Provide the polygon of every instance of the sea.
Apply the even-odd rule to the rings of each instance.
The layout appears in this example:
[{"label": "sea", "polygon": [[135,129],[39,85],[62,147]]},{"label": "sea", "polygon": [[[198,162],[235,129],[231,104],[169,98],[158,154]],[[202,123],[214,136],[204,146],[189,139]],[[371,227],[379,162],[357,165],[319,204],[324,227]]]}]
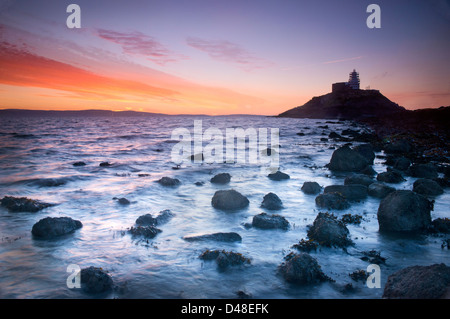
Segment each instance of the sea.
[{"label": "sea", "polygon": [[[305,181],[316,181],[323,187],[343,183],[347,174],[331,172],[326,166],[334,150],[346,143],[328,139],[330,133],[350,129],[368,132],[369,128],[348,121],[282,118],[258,116],[44,116],[40,117],[0,117],[0,198],[6,196],[25,197],[56,204],[37,212],[11,212],[0,206],[0,298],[27,299],[47,298],[194,299],[238,298],[239,292],[254,298],[281,299],[356,299],[381,298],[388,276],[405,267],[450,262],[449,249],[441,247],[445,237],[428,235],[406,236],[386,235],[378,231],[377,212],[380,200],[370,197],[342,211],[328,211],[340,218],[345,214],[362,215],[361,224],[347,224],[354,245],[346,249],[321,247],[309,253],[333,281],[304,286],[287,283],[279,273],[278,268],[290,252],[299,252],[292,246],[307,237],[307,231],[319,212],[325,212],[315,205],[315,195],[304,194],[300,189]],[[225,144],[227,129],[265,129],[269,132],[279,131],[278,139],[267,146],[277,151],[279,170],[289,175],[290,179],[278,181],[269,179],[266,164],[246,157],[233,161],[190,161],[174,162],[173,149],[181,143],[173,135],[174,131],[191,132],[192,142],[196,123],[202,122],[201,134],[210,129],[217,135],[222,132]],[[100,267],[112,277],[116,289],[100,296],[89,294],[67,283],[73,268]],[[67,216],[82,222],[82,228],[68,235],[48,240],[34,238],[31,233],[32,226],[41,219],[47,217]],[[128,232],[140,215],[149,214],[155,216],[166,208],[175,215],[170,221],[160,226],[161,232],[153,239],[135,238]],[[233,212],[218,210],[210,202],[215,191],[233,188],[248,198],[250,203],[247,208]],[[203,261],[198,256],[207,249],[217,249],[240,253],[251,260],[251,264],[220,269],[214,261]],[[379,266],[379,286],[370,285],[364,280],[355,281],[348,274],[370,267],[362,252],[378,251],[387,260]],[[282,215],[290,222],[289,230],[265,230],[246,226],[254,216],[263,212]],[[237,232],[243,241],[231,243],[212,241],[188,242],[183,237],[218,232]],[[443,195],[436,196],[432,219],[450,217],[450,192],[447,188]],[[263,197],[270,192],[277,194],[285,207],[277,212],[260,208]],[[220,185],[211,183],[210,179],[218,173],[230,173],[230,184]],[[180,185],[167,188],[156,181],[165,176],[179,179]],[[378,152],[373,167],[378,173],[385,171],[383,152]],[[405,176],[405,182],[389,185],[399,189],[411,189],[415,178]],[[261,145],[252,143],[247,136],[244,150],[262,152]],[[126,198],[131,204],[121,205],[116,198]],[[227,149],[237,151],[238,141]],[[72,164],[83,161],[86,165],[77,167]],[[202,140],[200,147],[209,144]],[[110,166],[99,166],[106,161]]]}]

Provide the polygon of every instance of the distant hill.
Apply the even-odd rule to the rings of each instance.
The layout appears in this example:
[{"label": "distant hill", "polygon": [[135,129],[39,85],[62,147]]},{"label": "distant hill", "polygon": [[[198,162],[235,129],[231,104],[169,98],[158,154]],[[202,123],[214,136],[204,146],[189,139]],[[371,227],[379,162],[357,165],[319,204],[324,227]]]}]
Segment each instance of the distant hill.
[{"label": "distant hill", "polygon": [[0,116],[5,117],[72,117],[76,116],[83,117],[110,117],[121,116],[126,117],[149,116],[164,116],[167,114],[157,113],[142,112],[130,111],[120,111],[98,110],[90,110],[68,111],[57,111],[35,110],[13,109],[5,109],[0,111]]},{"label": "distant hill", "polygon": [[405,112],[404,108],[393,102],[376,90],[364,90],[348,89],[343,91],[333,92],[318,97],[314,97],[304,105],[296,107],[278,115],[278,117],[309,118],[332,119],[359,119],[383,116]]}]

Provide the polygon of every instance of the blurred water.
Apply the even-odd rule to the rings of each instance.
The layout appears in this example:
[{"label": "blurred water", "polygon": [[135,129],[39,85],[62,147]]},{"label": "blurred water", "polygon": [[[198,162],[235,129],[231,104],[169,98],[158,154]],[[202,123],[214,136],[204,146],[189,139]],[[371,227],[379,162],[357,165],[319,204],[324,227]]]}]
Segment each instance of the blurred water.
[{"label": "blurred water", "polygon": [[[104,298],[234,298],[241,289],[256,298],[380,298],[383,289],[370,289],[362,282],[354,282],[347,274],[367,267],[368,263],[360,259],[362,251],[376,249],[388,260],[381,268],[382,288],[391,273],[406,266],[450,262],[449,251],[441,249],[442,237],[394,238],[379,234],[376,215],[379,201],[373,198],[354,204],[347,210],[333,213],[339,216],[348,213],[364,215],[362,224],[348,226],[355,245],[346,252],[341,249],[325,248],[311,253],[318,261],[324,272],[337,282],[303,287],[286,284],[276,271],[293,244],[306,237],[307,225],[311,224],[319,211],[315,205],[314,196],[303,194],[300,189],[304,181],[316,181],[323,186],[343,183],[345,175],[333,174],[323,166],[328,163],[334,148],[343,143],[319,140],[333,131],[340,132],[351,124],[344,122],[327,123],[323,120],[292,119],[251,116],[209,117],[161,116],[163,117],[58,118],[0,119],[0,196],[23,196],[59,204],[36,213],[11,213],[0,206],[0,298],[91,298],[79,290],[66,288],[67,266],[76,263],[82,268],[90,266],[101,267],[109,272],[118,288]],[[271,181],[257,164],[183,164],[180,170],[174,170],[170,155],[174,143],[170,135],[175,128],[184,127],[192,131],[195,120],[203,120],[203,128],[216,127],[225,132],[225,128],[280,128],[280,169],[292,177],[287,181]],[[282,199],[285,208],[278,212],[292,224],[289,231],[246,229],[244,224],[263,211],[260,207],[263,196],[272,191]],[[30,232],[33,224],[45,216],[69,216],[83,222],[83,228],[65,237],[47,241],[33,239]],[[148,213],[155,214],[169,208],[176,216],[168,223],[159,227],[163,232],[149,242],[133,239],[125,232],[139,216]],[[214,262],[201,261],[198,257],[204,249],[224,249],[242,253],[251,259],[251,265],[219,272]],[[250,198],[250,207],[238,212],[229,213],[214,209],[210,203],[215,190],[233,188]],[[182,236],[219,232],[239,232],[243,239],[241,243],[185,242]],[[432,218],[449,217],[450,194],[448,190],[436,199]],[[232,175],[230,185],[211,185],[210,178],[221,171]],[[177,177],[182,184],[175,188],[164,187],[154,182],[163,176]],[[413,178],[406,177],[406,182],[394,185],[397,189],[412,189]],[[124,197],[132,202],[127,207],[119,204],[112,197]],[[381,160],[376,158],[374,168],[378,173],[386,169]],[[356,289],[354,293],[345,293],[343,287],[350,282]],[[59,186],[47,186],[50,178],[58,180]],[[87,166],[73,167],[73,162],[84,161]],[[99,167],[100,162],[112,162],[112,167]],[[194,185],[200,181],[204,186]]]}]

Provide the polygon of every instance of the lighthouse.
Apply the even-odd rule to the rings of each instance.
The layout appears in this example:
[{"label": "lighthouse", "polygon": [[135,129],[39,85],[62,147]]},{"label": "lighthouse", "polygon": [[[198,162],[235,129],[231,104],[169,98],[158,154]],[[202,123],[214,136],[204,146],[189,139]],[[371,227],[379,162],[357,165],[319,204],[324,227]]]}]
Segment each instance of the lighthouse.
[{"label": "lighthouse", "polygon": [[360,89],[360,84],[359,73],[354,69],[349,75],[349,80],[347,83],[348,87],[352,88],[353,89]]}]

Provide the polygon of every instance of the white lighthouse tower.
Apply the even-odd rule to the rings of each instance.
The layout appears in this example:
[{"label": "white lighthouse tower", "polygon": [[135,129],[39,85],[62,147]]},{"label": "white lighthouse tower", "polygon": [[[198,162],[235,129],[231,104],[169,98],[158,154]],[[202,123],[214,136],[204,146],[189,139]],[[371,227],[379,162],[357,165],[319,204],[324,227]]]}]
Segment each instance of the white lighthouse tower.
[{"label": "white lighthouse tower", "polygon": [[347,83],[348,86],[353,89],[360,89],[360,84],[359,73],[354,69],[349,75],[349,80]]}]

